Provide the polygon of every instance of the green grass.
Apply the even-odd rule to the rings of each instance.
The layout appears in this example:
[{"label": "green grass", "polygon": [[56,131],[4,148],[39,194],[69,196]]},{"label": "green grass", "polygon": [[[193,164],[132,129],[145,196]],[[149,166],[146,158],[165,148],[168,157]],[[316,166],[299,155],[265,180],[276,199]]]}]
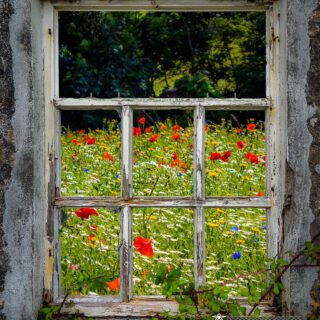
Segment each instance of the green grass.
[{"label": "green grass", "polygon": [[[119,278],[120,212],[100,208],[96,208],[99,216],[92,215],[87,219],[80,219],[74,212],[78,209],[68,208],[63,211],[63,223],[60,228],[59,238],[61,247],[61,284],[65,291],[69,291],[73,294],[116,294],[120,292],[109,290],[107,283]],[[206,226],[206,267],[207,285],[212,286],[218,283],[224,283],[232,288],[232,295],[241,295],[247,290],[245,275],[265,269],[266,251],[265,211],[261,209],[227,209],[213,208],[205,210]],[[206,124],[205,156],[206,162],[206,196],[255,196],[265,193],[265,145],[263,127],[259,122],[254,130],[234,128],[222,119],[221,125]],[[142,133],[133,139],[133,178],[134,196],[193,196],[193,127],[172,129],[174,124],[168,120],[163,123],[157,123],[146,134],[144,124],[134,124],[142,129]],[[163,294],[162,286],[156,283],[155,279],[160,266],[165,266],[167,271],[180,270],[182,279],[193,281],[193,210],[176,208],[133,209],[133,239],[139,236],[152,240],[153,256],[148,258],[134,248],[134,295]],[[88,132],[65,130],[61,137],[62,151],[62,182],[61,191],[63,196],[119,196],[121,183],[120,160],[120,134],[116,121],[110,121],[106,130],[92,130]],[[265,277],[260,275],[250,275],[250,281],[255,284],[258,291],[264,287]],[[211,153],[218,152],[222,155],[227,151],[231,152],[228,161],[210,160]],[[252,162],[244,156],[249,152],[257,155],[258,163]],[[242,149],[238,149],[237,144],[241,140],[246,146]],[[90,138],[94,138],[94,143],[88,144]]]}]

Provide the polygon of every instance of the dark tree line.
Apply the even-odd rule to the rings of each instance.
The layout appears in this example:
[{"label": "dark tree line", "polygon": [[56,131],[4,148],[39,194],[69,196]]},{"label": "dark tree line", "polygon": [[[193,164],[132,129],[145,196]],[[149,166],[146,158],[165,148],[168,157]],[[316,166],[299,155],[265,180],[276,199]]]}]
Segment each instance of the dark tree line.
[{"label": "dark tree line", "polygon": [[123,12],[61,12],[59,18],[60,76],[60,97],[87,97],[91,95],[95,97],[235,97],[241,98],[248,97],[265,97],[265,17],[263,13],[205,13],[185,12],[181,13]]}]

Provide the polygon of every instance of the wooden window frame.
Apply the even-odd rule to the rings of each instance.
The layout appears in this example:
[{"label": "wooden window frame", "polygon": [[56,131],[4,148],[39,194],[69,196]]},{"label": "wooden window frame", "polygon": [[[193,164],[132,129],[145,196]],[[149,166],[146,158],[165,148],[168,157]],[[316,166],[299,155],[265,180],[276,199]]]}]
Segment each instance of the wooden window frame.
[{"label": "wooden window frame", "polygon": [[[44,9],[43,22],[43,43],[45,103],[45,142],[48,146],[48,159],[46,176],[50,185],[48,197],[48,213],[46,246],[48,254],[45,262],[47,271],[44,277],[45,300],[49,302],[59,302],[62,298],[59,294],[59,245],[57,239],[60,209],[66,207],[101,207],[121,209],[121,235],[120,268],[121,289],[119,298],[105,296],[68,298],[76,303],[68,311],[75,309],[89,316],[150,316],[164,311],[177,312],[178,308],[176,301],[155,296],[132,299],[132,208],[155,207],[178,207],[193,208],[195,212],[194,221],[194,257],[195,283],[196,289],[205,283],[204,208],[265,208],[267,212],[267,224],[269,229],[267,242],[268,254],[273,256],[277,255],[282,226],[281,213],[283,207],[284,183],[284,170],[286,158],[286,134],[285,49],[284,32],[285,17],[280,17],[281,1],[256,1],[162,0],[149,1],[145,0],[125,0],[103,1],[81,0],[74,2],[57,0],[43,2]],[[261,11],[266,13],[266,99],[133,99],[59,98],[58,41],[58,11],[101,11],[137,11],[142,10],[155,11],[211,11]],[[194,109],[194,141],[195,145],[194,160],[194,197],[133,197],[132,192],[132,118],[133,110],[150,109],[164,110],[168,109],[187,110]],[[266,197],[205,197],[204,158],[204,130],[205,110],[262,110],[266,111],[267,159],[266,179],[267,189]],[[98,109],[113,110],[117,108],[122,113],[122,159],[121,166],[122,186],[121,197],[60,197],[60,110],[94,110]]]}]

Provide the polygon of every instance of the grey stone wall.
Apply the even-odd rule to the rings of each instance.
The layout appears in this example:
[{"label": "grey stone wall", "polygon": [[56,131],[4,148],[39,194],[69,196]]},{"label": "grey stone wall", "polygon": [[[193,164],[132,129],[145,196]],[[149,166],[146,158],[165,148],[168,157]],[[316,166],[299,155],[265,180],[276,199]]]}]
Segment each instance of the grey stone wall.
[{"label": "grey stone wall", "polygon": [[[43,251],[44,221],[43,217],[46,210],[39,211],[42,201],[39,197],[44,192],[35,193],[41,189],[41,168],[38,154],[43,148],[38,134],[44,130],[39,131],[39,114],[43,108],[41,104],[41,83],[38,78],[42,73],[40,53],[41,43],[41,19],[40,2],[27,0],[2,0],[0,4],[0,28],[1,32],[0,43],[0,157],[0,297],[0,319],[34,319],[38,309],[42,302],[43,262]],[[36,29],[34,23],[37,23]]]},{"label": "grey stone wall", "polygon": [[[36,318],[36,313],[42,302],[45,252],[44,245],[48,207],[47,193],[48,188],[45,178],[46,149],[44,133],[45,115],[43,100],[43,88],[41,27],[42,7],[40,0],[0,0],[0,173],[0,319],[15,320]],[[282,249],[283,256],[287,258],[286,251],[299,251],[304,243],[320,231],[320,58],[320,8],[318,0],[289,0],[287,14],[288,112],[288,150],[286,182],[286,206],[283,212]],[[303,269],[290,269],[284,278],[286,291],[283,297],[284,309],[287,314],[306,316],[320,307],[320,272],[317,268]]]},{"label": "grey stone wall", "polygon": [[[283,255],[288,251],[299,252],[304,243],[314,237],[316,233],[320,232],[320,148],[320,121],[319,117],[320,109],[319,62],[320,56],[319,45],[320,37],[319,28],[319,1],[315,0],[288,0],[287,44],[288,90],[288,146],[287,169],[287,199],[291,199],[283,215],[284,228],[283,233],[284,238]],[[319,274],[317,268],[291,268],[284,278],[285,287],[284,302],[288,314],[307,316],[311,311],[312,298],[310,293],[314,286],[313,293],[319,285]],[[319,290],[317,296],[313,296],[313,300],[318,299],[319,304]],[[302,258],[299,263],[307,263]]]}]

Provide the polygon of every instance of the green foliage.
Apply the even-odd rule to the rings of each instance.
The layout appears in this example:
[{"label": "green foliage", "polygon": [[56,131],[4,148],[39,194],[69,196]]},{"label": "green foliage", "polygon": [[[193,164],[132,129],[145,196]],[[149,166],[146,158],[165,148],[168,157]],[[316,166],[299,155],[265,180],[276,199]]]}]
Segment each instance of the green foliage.
[{"label": "green foliage", "polygon": [[166,95],[165,90],[171,87],[177,87],[179,97],[233,96],[235,91],[238,97],[265,97],[265,56],[264,15],[259,13],[193,13],[113,12],[59,12],[60,60],[60,94],[64,97],[84,97],[92,94],[96,97],[146,97]]},{"label": "green foliage", "polygon": [[316,263],[320,263],[320,246],[314,243],[312,243],[309,241],[305,243],[305,248],[304,253],[308,259],[312,262]]}]

